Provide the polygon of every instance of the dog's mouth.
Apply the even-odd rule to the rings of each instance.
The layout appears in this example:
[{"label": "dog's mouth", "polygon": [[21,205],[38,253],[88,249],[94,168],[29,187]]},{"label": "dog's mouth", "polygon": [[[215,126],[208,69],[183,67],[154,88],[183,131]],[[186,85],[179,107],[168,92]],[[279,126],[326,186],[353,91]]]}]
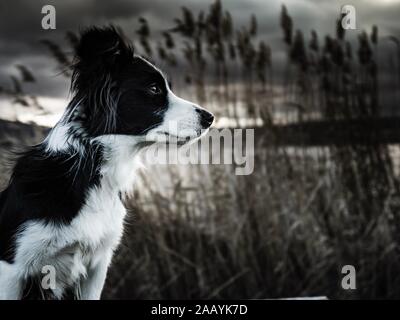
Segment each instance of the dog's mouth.
[{"label": "dog's mouth", "polygon": [[166,138],[165,143],[168,144],[172,144],[183,145],[196,138],[196,137],[187,136],[183,137],[182,137],[168,133],[164,131],[159,133],[164,136]]},{"label": "dog's mouth", "polygon": [[153,132],[148,135],[146,135],[145,139],[149,144],[158,143],[170,145],[176,145],[181,146],[189,143],[196,140],[202,136],[204,132],[206,132],[209,130],[192,129],[194,130],[189,130],[184,133],[180,134],[176,134],[176,131],[171,132],[169,131],[159,131]]}]

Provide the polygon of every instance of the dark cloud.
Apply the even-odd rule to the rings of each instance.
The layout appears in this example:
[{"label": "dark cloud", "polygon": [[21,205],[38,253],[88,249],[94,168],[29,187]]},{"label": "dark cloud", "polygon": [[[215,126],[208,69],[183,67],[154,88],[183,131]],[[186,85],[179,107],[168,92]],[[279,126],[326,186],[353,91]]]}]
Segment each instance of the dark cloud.
[{"label": "dark cloud", "polygon": [[[55,0],[8,0],[0,2],[0,84],[8,80],[8,74],[15,72],[13,65],[18,64],[24,64],[34,70],[41,83],[28,89],[40,95],[61,96],[66,96],[68,88],[68,82],[61,76],[56,77],[57,71],[55,63],[48,55],[44,47],[38,43],[40,39],[51,39],[63,44],[66,30],[78,31],[80,27],[92,24],[100,24],[115,23],[120,25],[129,36],[133,38],[139,16],[145,16],[150,23],[155,38],[159,37],[159,31],[173,26],[173,18],[180,16],[180,6],[187,6],[196,12],[206,9],[214,0],[116,0],[112,1],[96,0],[71,0],[67,1]],[[273,49],[273,57],[276,64],[281,64],[285,56],[284,52],[285,48],[282,42],[279,19],[282,2],[278,0],[222,0],[224,8],[230,11],[235,21],[235,28],[248,23],[250,15],[254,13],[258,19],[259,29],[259,38],[268,42]],[[312,29],[316,29],[319,34],[334,33],[335,27],[335,19],[339,16],[340,7],[348,1],[318,0],[287,0],[285,2],[294,21],[295,27],[302,30],[307,36]],[[355,41],[358,33],[364,28],[368,30],[375,24],[379,26],[381,35],[399,35],[398,13],[400,8],[400,1],[384,1],[361,0],[353,1],[357,11],[357,18],[358,30],[348,32],[348,37]],[[55,5],[57,12],[57,29],[48,31],[41,29],[41,7],[47,4]],[[388,46],[386,50],[392,50]]]}]

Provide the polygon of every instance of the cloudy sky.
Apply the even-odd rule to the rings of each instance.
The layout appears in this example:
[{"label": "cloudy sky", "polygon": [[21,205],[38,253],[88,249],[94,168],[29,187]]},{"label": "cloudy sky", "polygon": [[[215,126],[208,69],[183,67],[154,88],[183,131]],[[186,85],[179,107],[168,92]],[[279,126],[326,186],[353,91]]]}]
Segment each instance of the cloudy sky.
[{"label": "cloudy sky", "polygon": [[[154,36],[158,35],[159,31],[174,26],[173,18],[180,16],[180,6],[187,6],[196,12],[207,8],[214,1],[210,0],[116,0],[112,1],[96,0],[71,0],[67,1],[35,0],[1,0],[0,5],[0,86],[9,84],[9,75],[17,73],[14,65],[23,64],[34,71],[39,83],[27,86],[26,90],[36,94],[47,101],[62,102],[68,97],[68,81],[57,73],[56,65],[47,53],[46,49],[37,41],[41,39],[52,39],[62,44],[66,30],[77,31],[81,27],[93,24],[99,25],[112,22],[121,26],[132,39],[138,26],[138,17],[142,16],[148,19]],[[395,35],[400,36],[399,14],[400,10],[400,0],[350,0],[345,1],[327,0],[222,0],[223,7],[231,12],[236,27],[247,23],[251,14],[255,13],[259,24],[259,36],[273,47],[273,59],[278,64],[285,59],[284,47],[282,41],[279,19],[281,4],[286,4],[297,28],[308,34],[313,28],[320,34],[334,33],[336,20],[343,4],[351,4],[356,8],[357,30],[348,32],[348,37],[354,39],[362,29],[371,30],[372,25],[378,25],[380,36]],[[42,15],[41,10],[45,4],[55,5],[57,30],[43,30],[41,26]],[[383,52],[393,50],[393,44],[382,42]]]}]

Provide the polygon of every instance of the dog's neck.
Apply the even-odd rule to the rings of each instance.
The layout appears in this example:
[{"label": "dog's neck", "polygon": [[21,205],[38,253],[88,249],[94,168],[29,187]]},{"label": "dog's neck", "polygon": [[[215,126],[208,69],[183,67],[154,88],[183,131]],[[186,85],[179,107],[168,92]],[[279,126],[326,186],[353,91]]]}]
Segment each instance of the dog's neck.
[{"label": "dog's neck", "polygon": [[134,137],[121,135],[104,135],[95,139],[95,142],[99,142],[103,147],[103,156],[104,162],[100,169],[100,174],[104,183],[109,183],[115,191],[126,193],[130,192],[134,184],[137,171],[142,165],[139,156],[141,149],[138,142]]},{"label": "dog's neck", "polygon": [[[81,129],[78,123],[69,120],[64,116],[49,133],[44,142],[46,153],[52,155],[63,154],[67,154],[77,158],[77,165],[70,170],[82,170],[81,164],[85,164],[85,168],[93,168],[93,174],[99,175],[101,182],[108,184],[110,192],[121,193],[130,192],[134,182],[135,173],[141,165],[139,160],[140,144],[137,138],[131,136],[117,135],[105,135],[90,139],[86,136],[83,129]],[[101,157],[101,161],[97,160]]]}]

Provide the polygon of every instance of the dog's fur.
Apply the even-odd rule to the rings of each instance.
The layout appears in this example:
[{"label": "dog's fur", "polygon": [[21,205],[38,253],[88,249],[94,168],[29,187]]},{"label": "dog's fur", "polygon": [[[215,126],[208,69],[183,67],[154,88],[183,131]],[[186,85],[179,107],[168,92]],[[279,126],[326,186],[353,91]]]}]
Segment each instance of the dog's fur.
[{"label": "dog's fur", "polygon": [[[165,137],[174,136],[176,142],[182,144],[199,137],[213,122],[213,116],[198,106],[174,95],[162,73],[149,62],[136,55],[120,31],[112,27],[92,28],[83,31],[77,49],[71,88],[73,96],[63,116],[42,143],[21,154],[15,166],[8,186],[0,195],[0,299],[42,298],[49,299],[99,299],[113,254],[121,239],[126,211],[121,201],[124,195],[133,186],[137,155],[149,143],[165,142]],[[56,273],[56,288],[44,289],[41,283],[45,266],[53,266]],[[176,132],[171,132],[169,123],[173,121],[176,125]]]}]

